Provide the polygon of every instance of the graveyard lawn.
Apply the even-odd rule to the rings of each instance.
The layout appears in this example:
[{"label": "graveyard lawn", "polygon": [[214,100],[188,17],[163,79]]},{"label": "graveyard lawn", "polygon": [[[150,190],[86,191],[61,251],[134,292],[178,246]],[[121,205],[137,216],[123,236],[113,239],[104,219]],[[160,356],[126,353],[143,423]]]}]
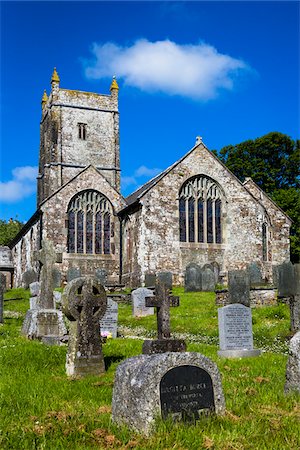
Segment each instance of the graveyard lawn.
[{"label": "graveyard lawn", "polygon": [[284,304],[252,310],[253,318],[254,346],[263,350],[261,357],[230,360],[217,357],[218,343],[217,311],[213,293],[184,293],[182,288],[175,288],[172,293],[180,296],[180,307],[171,309],[171,336],[186,339],[189,351],[198,351],[216,362],[221,372],[226,405],[225,417],[210,417],[192,424],[164,422],[158,419],[156,431],[149,439],[135,433],[125,427],[119,428],[111,422],[111,406],[113,382],[117,365],[126,358],[141,354],[143,338],[156,337],[156,316],[132,318],[131,306],[119,304],[119,329],[124,338],[108,339],[103,349],[107,372],[98,377],[92,376],[82,379],[68,379],[65,373],[66,346],[46,346],[36,341],[30,341],[20,336],[21,325],[29,305],[29,292],[21,289],[8,291],[5,295],[4,310],[4,324],[0,326],[0,394],[1,402],[0,425],[0,449],[62,449],[82,450],[97,449],[187,449],[191,450],[208,449],[223,449],[296,450],[300,448],[300,399],[296,394],[284,395],[285,371],[287,356],[288,340],[290,336],[288,307]]}]

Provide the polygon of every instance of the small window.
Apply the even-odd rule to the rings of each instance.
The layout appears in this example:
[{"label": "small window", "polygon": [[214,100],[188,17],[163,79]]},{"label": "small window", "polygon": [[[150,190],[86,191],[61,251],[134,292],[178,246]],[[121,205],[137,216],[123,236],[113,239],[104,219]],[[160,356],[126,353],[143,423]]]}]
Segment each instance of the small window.
[{"label": "small window", "polygon": [[86,140],[86,130],[87,124],[83,123],[78,123],[78,138],[82,140]]}]

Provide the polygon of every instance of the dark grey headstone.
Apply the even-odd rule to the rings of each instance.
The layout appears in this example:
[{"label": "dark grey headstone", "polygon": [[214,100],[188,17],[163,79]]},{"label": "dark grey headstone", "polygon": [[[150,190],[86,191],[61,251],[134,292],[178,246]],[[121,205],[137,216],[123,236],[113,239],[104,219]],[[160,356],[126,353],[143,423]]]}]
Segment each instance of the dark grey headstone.
[{"label": "dark grey headstone", "polygon": [[0,274],[0,323],[3,323],[3,318],[4,300],[4,292],[6,284],[6,280],[5,276],[1,273]]},{"label": "dark grey headstone", "polygon": [[230,357],[241,357],[256,356],[260,354],[260,350],[254,350],[253,347],[252,318],[251,309],[241,304],[232,304],[218,309],[219,337],[220,351],[218,352],[219,356]]},{"label": "dark grey headstone", "polygon": [[52,272],[53,288],[57,288],[61,287],[61,280],[62,278],[61,273],[58,269],[54,268],[53,268]]},{"label": "dark grey headstone", "polygon": [[298,263],[296,264],[294,264],[294,287],[295,285],[294,294],[296,295],[300,295],[300,264]]},{"label": "dark grey headstone", "polygon": [[81,277],[81,272],[80,268],[72,267],[73,268],[69,268],[67,272],[67,282],[69,282],[73,280],[74,279]]},{"label": "dark grey headstone", "polygon": [[219,283],[220,267],[218,263],[216,262],[212,262],[211,265],[213,269],[215,276],[215,282],[216,284]]},{"label": "dark grey headstone", "polygon": [[250,286],[253,287],[260,285],[265,281],[263,280],[260,268],[257,263],[253,262],[248,267],[249,274],[250,280]]},{"label": "dark grey headstone", "polygon": [[36,281],[38,281],[38,274],[32,269],[28,269],[30,270],[25,271],[22,276],[22,284],[25,289],[28,289],[30,284]]},{"label": "dark grey headstone", "polygon": [[201,267],[194,263],[190,263],[186,268],[185,275],[185,292],[195,292],[200,291],[202,290],[201,277]]},{"label": "dark grey headstone", "polygon": [[292,263],[290,262],[289,262],[281,264],[278,268],[278,296],[281,297],[289,297],[294,295],[295,293],[296,286],[295,285],[295,280],[294,267]]},{"label": "dark grey headstone", "polygon": [[108,274],[107,275],[107,270],[103,268],[97,268],[95,271],[95,276],[100,283],[104,286],[107,284]]},{"label": "dark grey headstone", "polygon": [[231,304],[236,303],[240,303],[246,306],[250,306],[250,283],[249,272],[246,270],[239,270],[241,271],[235,270],[237,271],[228,271],[228,291],[229,301]]},{"label": "dark grey headstone", "polygon": [[107,307],[106,311],[104,315],[100,321],[100,324],[101,336],[105,337],[109,337],[116,338],[117,336],[118,311],[118,304],[117,302],[113,300],[108,296],[107,299]]},{"label": "dark grey headstone", "polygon": [[215,280],[215,276],[214,269],[211,265],[207,264],[201,269],[202,289],[202,291],[210,292],[215,290],[215,284],[216,284]]},{"label": "dark grey headstone", "polygon": [[279,287],[278,286],[279,276],[279,266],[277,265],[273,266],[272,267],[272,275],[273,283],[272,283],[275,288]]},{"label": "dark grey headstone", "polygon": [[157,275],[157,280],[162,284],[168,289],[172,289],[172,281],[173,277],[171,272],[158,272]]},{"label": "dark grey headstone", "polygon": [[145,287],[154,287],[156,283],[156,274],[154,273],[145,273]]}]

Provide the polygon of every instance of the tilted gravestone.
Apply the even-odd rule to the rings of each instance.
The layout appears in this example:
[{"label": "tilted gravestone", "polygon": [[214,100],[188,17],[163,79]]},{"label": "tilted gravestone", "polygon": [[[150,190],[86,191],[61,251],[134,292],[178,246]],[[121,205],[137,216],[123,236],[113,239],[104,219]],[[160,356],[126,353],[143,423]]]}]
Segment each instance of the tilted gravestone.
[{"label": "tilted gravestone", "polygon": [[215,285],[216,285],[214,269],[210,264],[206,264],[201,270],[202,289],[200,290],[207,292],[211,292],[215,290]]},{"label": "tilted gravestone", "polygon": [[145,273],[145,287],[154,287],[156,283],[156,275],[157,274],[148,272],[149,273]]},{"label": "tilted gravestone", "polygon": [[68,269],[66,277],[68,283],[74,279],[81,277],[81,272],[80,268],[74,267],[72,267]]},{"label": "tilted gravestone", "polygon": [[253,287],[258,286],[264,283],[264,279],[263,281],[261,270],[257,263],[253,262],[248,267],[249,276],[250,280],[250,286]]},{"label": "tilted gravestone", "polygon": [[286,374],[285,393],[296,392],[300,393],[300,331],[298,331],[292,338],[290,342],[289,349],[289,355],[286,370]]},{"label": "tilted gravestone", "polygon": [[97,268],[95,271],[95,276],[100,283],[101,284],[104,286],[107,284],[108,278],[107,270],[103,268]]},{"label": "tilted gravestone", "polygon": [[107,298],[104,288],[95,277],[81,277],[75,279],[68,283],[63,293],[62,300],[62,310],[70,321],[70,325],[68,351],[66,361],[66,371],[68,376],[74,376],[83,377],[87,375],[99,375],[105,371],[104,358],[103,359],[101,332],[99,324],[105,313],[107,308]]},{"label": "tilted gravestone", "polygon": [[143,355],[127,359],[117,367],[113,392],[112,409],[112,420],[121,425],[126,425],[149,436],[154,427],[156,418],[182,420],[194,421],[211,414],[221,415],[225,413],[225,402],[221,382],[221,378],[216,364],[201,354],[195,353],[178,353],[169,352],[161,354]]},{"label": "tilted gravestone", "polygon": [[56,253],[52,242],[45,239],[42,242],[42,249],[34,254],[41,265],[40,278],[40,294],[37,303],[38,306],[28,310],[26,314],[21,333],[31,339],[39,339],[43,342],[51,345],[60,343],[60,339],[66,332],[66,328],[63,319],[63,315],[61,311],[55,309],[55,304],[53,296],[53,279],[52,274],[54,263],[61,261],[61,253]]},{"label": "tilted gravestone", "polygon": [[220,350],[218,351],[218,355],[222,357],[247,357],[258,356],[262,351],[253,348],[252,318],[251,309],[241,304],[232,304],[218,309],[219,337]]},{"label": "tilted gravestone", "polygon": [[179,297],[170,295],[169,280],[163,277],[161,279],[158,275],[155,290],[155,296],[146,297],[146,306],[151,307],[156,307],[157,321],[158,339],[154,340],[144,340],[142,351],[145,354],[161,353],[170,351],[175,352],[184,352],[186,349],[186,343],[182,340],[178,340],[170,339],[170,307],[179,307]]},{"label": "tilted gravestone", "polygon": [[6,284],[6,280],[5,276],[1,273],[0,274],[0,323],[3,323],[3,319],[4,301],[4,292]]},{"label": "tilted gravestone", "polygon": [[106,311],[104,315],[100,321],[101,336],[104,337],[109,337],[116,338],[117,336],[118,311],[118,303],[108,296],[107,299],[107,307]]},{"label": "tilted gravestone", "polygon": [[186,268],[184,286],[185,292],[195,292],[200,291],[202,290],[201,275],[201,270],[200,266],[194,263],[190,263]]},{"label": "tilted gravestone", "polygon": [[132,305],[133,311],[132,310],[134,318],[135,317],[142,317],[155,314],[154,313],[154,308],[152,307],[146,307],[146,297],[154,296],[153,291],[147,288],[139,288],[131,292]]},{"label": "tilted gravestone", "polygon": [[22,276],[22,286],[25,288],[23,289],[28,289],[31,283],[38,281],[38,274],[32,269],[28,269],[30,270],[25,271]]},{"label": "tilted gravestone", "polygon": [[228,271],[228,295],[230,304],[240,303],[246,306],[250,306],[250,281],[249,272],[246,270],[236,270],[232,271]]}]

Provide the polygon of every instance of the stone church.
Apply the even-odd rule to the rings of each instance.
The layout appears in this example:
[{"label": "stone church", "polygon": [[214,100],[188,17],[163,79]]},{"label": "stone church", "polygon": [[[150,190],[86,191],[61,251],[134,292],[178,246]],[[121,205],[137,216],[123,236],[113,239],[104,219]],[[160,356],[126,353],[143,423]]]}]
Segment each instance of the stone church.
[{"label": "stone church", "polygon": [[10,245],[14,266],[14,285],[20,287],[25,271],[40,269],[34,258],[34,251],[40,249],[45,238],[51,241],[63,259],[56,265],[65,281],[69,269],[80,269],[82,275],[94,274],[97,269],[107,270],[109,284],[125,284],[132,287],[144,285],[145,274],[160,271],[172,271],[174,284],[182,284],[186,266],[192,262],[202,265],[209,263],[214,264],[225,281],[228,270],[241,269],[254,262],[258,265],[267,281],[272,281],[272,267],[289,259],[289,232],[291,221],[281,209],[249,178],[242,184],[197,137],[196,145],[171,166],[126,198],[120,194],[120,154],[119,137],[118,84],[114,78],[108,95],[61,88],[58,74],[54,68],[49,97],[45,92],[42,98],[42,113],[40,127],[40,142],[39,171],[37,183],[37,210]]}]

